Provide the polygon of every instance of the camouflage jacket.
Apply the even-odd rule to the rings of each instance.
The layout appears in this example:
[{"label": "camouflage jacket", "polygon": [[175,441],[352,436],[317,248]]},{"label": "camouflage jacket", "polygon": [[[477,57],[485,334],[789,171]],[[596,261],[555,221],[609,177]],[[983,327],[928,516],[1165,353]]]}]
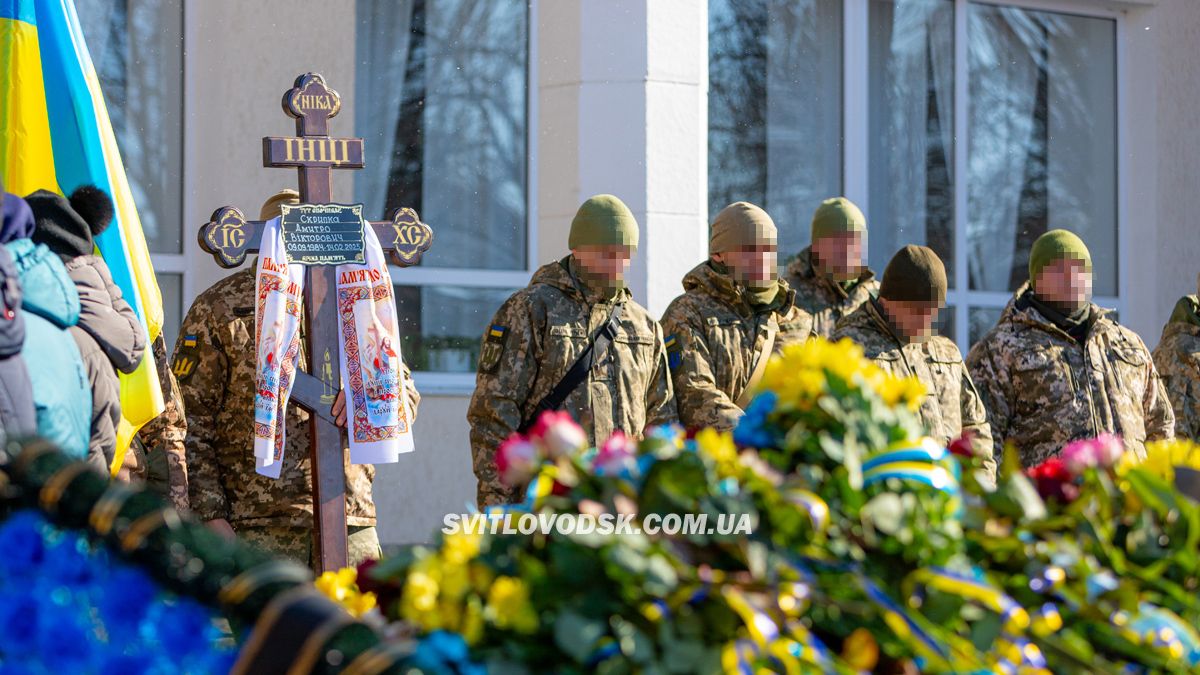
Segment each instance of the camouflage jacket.
[{"label": "camouflage jacket", "polygon": [[901,377],[914,376],[925,386],[927,393],[918,412],[920,419],[934,439],[945,446],[968,430],[973,434],[972,447],[977,456],[984,458],[989,473],[994,475],[993,440],[985,408],[956,344],[943,336],[933,336],[924,341],[907,343],[898,338],[891,325],[873,302],[867,302],[840,321],[832,337],[835,341],[846,337],[862,347],[865,356],[886,371]]},{"label": "camouflage jacket", "polygon": [[1200,326],[1182,321],[1171,321],[1164,327],[1161,339],[1153,354],[1153,359],[1165,385],[1169,398],[1173,405],[1175,417],[1175,432],[1177,436],[1200,442]]},{"label": "camouflage jacket", "polygon": [[1082,344],[1031,308],[1017,302],[1028,286],[1023,286],[1005,309],[997,325],[972,348],[966,361],[987,410],[997,448],[1015,444],[1024,466],[1032,466],[1058,454],[1066,443],[1110,432],[1122,436],[1128,449],[1142,455],[1146,441],[1173,437],[1174,418],[1163,384],[1141,337],[1106,316],[1106,311],[1092,304],[1093,324]]},{"label": "camouflage jacket", "polygon": [[780,351],[785,345],[806,340],[811,333],[811,318],[793,305],[793,292],[781,281],[782,299],[770,307],[754,308],[729,276],[718,272],[706,261],[690,271],[683,279],[684,294],[676,298],[666,310],[662,322],[680,421],[688,428],[712,427],[723,430],[734,428],[743,411],[735,404],[747,385],[766,341],[769,320],[773,315],[779,325],[773,351]]},{"label": "camouflage jacket", "polygon": [[[515,293],[500,307],[486,330],[482,345],[476,387],[468,408],[474,469],[479,481],[478,500],[480,506],[517,502],[520,491],[506,487],[498,479],[494,456],[497,446],[513,433],[560,380],[588,344],[590,336],[608,319],[614,304],[584,290],[568,270],[569,258],[540,267],[526,288]],[[606,352],[598,356],[587,379],[568,396],[563,406],[582,426],[591,442],[603,441],[616,429],[638,438],[646,427],[678,420],[660,325],[624,289],[615,296],[624,306],[619,331]]]},{"label": "camouflage jacket", "polygon": [[814,335],[829,338],[833,333],[839,320],[855,311],[871,297],[878,294],[879,283],[870,269],[864,269],[849,292],[814,269],[810,247],[804,249],[787,265],[783,278],[795,292],[795,305],[812,317]]},{"label": "camouflage jacket", "polygon": [[[255,373],[255,270],[253,265],[220,281],[198,296],[183,322],[171,364],[184,400],[187,423],[186,452],[191,510],[202,520],[225,518],[234,526],[311,526],[313,521],[309,443],[308,414],[292,401],[285,416],[287,441],[279,480],[256,474],[253,447],[253,408]],[[372,465],[351,465],[345,453],[345,495],[348,526],[374,526],[375,510],[371,490],[375,471]],[[305,369],[304,352],[302,348],[299,367]]]},{"label": "camouflage jacket", "polygon": [[[181,393],[169,362],[164,337],[160,334],[151,344],[165,403],[164,412],[143,426],[137,434],[137,440],[144,449],[145,455],[140,457],[135,454],[136,443],[130,447],[126,457],[135,456],[134,462],[141,465],[129,467],[131,471],[168,499],[180,511],[189,509],[188,478],[185,444],[187,425]],[[156,476],[150,467],[160,465],[165,467],[165,476]]]}]

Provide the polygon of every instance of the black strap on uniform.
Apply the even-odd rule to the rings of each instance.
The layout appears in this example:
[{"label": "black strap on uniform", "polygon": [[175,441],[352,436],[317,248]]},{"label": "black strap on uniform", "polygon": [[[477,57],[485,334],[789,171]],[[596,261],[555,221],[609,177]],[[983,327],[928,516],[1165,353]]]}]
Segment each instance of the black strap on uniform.
[{"label": "black strap on uniform", "polygon": [[537,405],[529,416],[518,429],[518,433],[526,433],[536,422],[543,412],[560,409],[566,399],[585,379],[599,356],[606,352],[619,327],[624,304],[620,303],[614,307],[607,320],[591,337],[588,345],[561,379]]}]

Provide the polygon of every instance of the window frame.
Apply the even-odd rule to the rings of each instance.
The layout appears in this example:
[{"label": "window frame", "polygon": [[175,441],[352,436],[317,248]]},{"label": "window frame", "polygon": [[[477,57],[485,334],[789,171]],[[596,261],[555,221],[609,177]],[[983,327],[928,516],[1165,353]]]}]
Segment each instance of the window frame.
[{"label": "window frame", "polygon": [[[1125,77],[1127,66],[1126,12],[1084,0],[952,0],[954,7],[954,198],[953,223],[955,258],[953,288],[947,291],[947,304],[954,312],[954,340],[965,355],[969,348],[969,313],[971,308],[1003,308],[1012,297],[1011,293],[969,290],[968,285],[966,222],[968,210],[967,172],[969,143],[968,33],[968,10],[971,3],[994,5],[1114,20],[1116,133],[1115,144],[1116,160],[1117,296],[1095,296],[1092,301],[1125,316],[1129,293],[1129,276],[1127,211],[1128,172],[1124,170],[1128,129]],[[869,54],[869,3],[876,0],[847,0],[844,4],[843,69],[843,183],[845,195],[869,212]]]},{"label": "window frame", "polygon": [[[186,218],[192,198],[186,182],[187,161],[195,142],[188,134],[187,105],[193,93],[194,84],[188,74],[191,69],[189,64],[194,57],[188,47],[195,40],[191,27],[194,22],[189,21],[189,2],[180,2],[180,75],[182,85],[176,111],[180,125],[179,164],[178,181],[180,196],[173,213],[164,213],[165,222],[173,222],[178,225],[180,234],[180,247],[177,253],[154,252],[147,241],[147,249],[157,285],[161,274],[181,277],[180,300],[181,305],[176,313],[182,319],[194,298],[194,270],[188,259],[193,249],[187,235],[194,230],[186,226]],[[166,344],[167,354],[173,353],[174,344]],[[173,326],[171,332],[177,332],[179,326]],[[164,306],[164,321],[166,311]]]},{"label": "window frame", "polygon": [[[432,267],[421,266],[409,268],[389,267],[394,286],[418,287],[451,286],[482,289],[505,288],[519,289],[527,286],[538,265],[538,212],[536,195],[538,135],[538,104],[537,89],[538,67],[535,48],[538,38],[537,11],[540,0],[526,0],[527,26],[526,54],[527,62],[525,158],[526,246],[526,269],[508,270]],[[412,379],[423,395],[459,396],[469,395],[474,391],[476,374],[472,372],[456,373],[440,371],[414,371]],[[479,339],[482,339],[483,329],[490,317],[480,319]],[[434,232],[434,246],[437,246],[437,223],[428,223]]]}]

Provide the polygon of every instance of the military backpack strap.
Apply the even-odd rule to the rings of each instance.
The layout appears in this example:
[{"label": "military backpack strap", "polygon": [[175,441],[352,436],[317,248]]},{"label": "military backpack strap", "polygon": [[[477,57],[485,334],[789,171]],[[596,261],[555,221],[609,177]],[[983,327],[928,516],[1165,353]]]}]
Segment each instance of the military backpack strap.
[{"label": "military backpack strap", "polygon": [[748,381],[737,401],[736,405],[744,410],[752,400],[754,392],[761,380],[765,372],[766,366],[773,352],[779,327],[777,314],[773,312],[768,320],[767,327],[767,333],[762,349],[757,356],[754,368]]},{"label": "military backpack strap", "polygon": [[559,410],[568,396],[584,381],[599,355],[606,352],[619,327],[624,303],[620,303],[614,307],[607,320],[591,337],[588,345],[568,370],[562,378],[538,404],[517,430],[522,435],[531,428],[544,411]]}]

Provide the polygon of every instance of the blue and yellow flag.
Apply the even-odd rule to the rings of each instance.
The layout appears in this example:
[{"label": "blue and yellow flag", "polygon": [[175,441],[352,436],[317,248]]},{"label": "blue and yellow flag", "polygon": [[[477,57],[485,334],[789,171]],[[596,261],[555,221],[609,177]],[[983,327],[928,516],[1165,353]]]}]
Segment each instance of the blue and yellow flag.
[{"label": "blue and yellow flag", "polygon": [[[41,188],[68,195],[82,185],[95,184],[114,198],[115,222],[95,240],[97,249],[108,265],[114,279],[153,341],[161,330],[163,319],[162,302],[143,232],[92,61],[86,46],[72,0],[0,0],[0,174],[8,192],[25,195]],[[137,429],[163,411],[164,402],[150,348],[135,373],[120,376],[122,416],[113,473],[118,469]]]}]

